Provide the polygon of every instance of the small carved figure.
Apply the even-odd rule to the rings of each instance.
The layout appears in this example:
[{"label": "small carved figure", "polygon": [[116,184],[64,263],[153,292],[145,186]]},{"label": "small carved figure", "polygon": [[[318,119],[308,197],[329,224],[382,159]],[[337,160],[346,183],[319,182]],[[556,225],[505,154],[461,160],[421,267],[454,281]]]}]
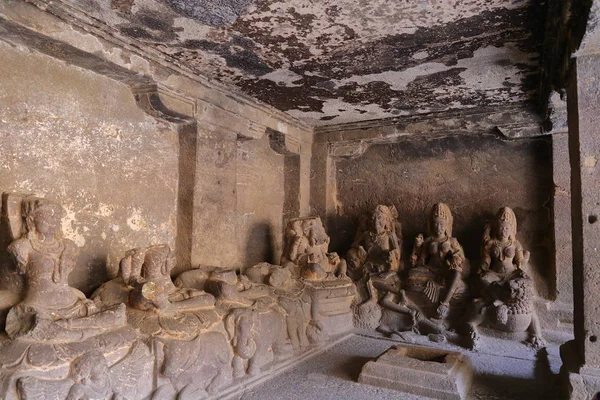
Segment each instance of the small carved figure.
[{"label": "small carved figure", "polygon": [[347,279],[346,270],[346,261],[342,259],[335,253],[328,253],[330,238],[327,234],[319,217],[310,217],[295,219],[290,221],[286,230],[284,252],[281,259],[281,265],[291,270],[294,278],[301,276],[306,279],[311,280],[342,279]]},{"label": "small carved figure", "polygon": [[24,275],[26,284],[22,301],[10,310],[7,316],[6,331],[11,338],[25,336],[38,339],[78,339],[126,324],[124,305],[116,309],[104,311],[94,302],[88,299],[80,291],[69,286],[68,277],[75,266],[75,243],[62,237],[60,226],[61,218],[64,212],[61,206],[42,198],[27,196],[22,201],[22,212],[26,233],[9,245],[8,251],[14,258],[18,272]]},{"label": "small carved figure", "polygon": [[234,353],[233,362],[233,376],[237,378],[243,376],[247,373],[251,375],[258,374],[261,368],[273,358],[283,356],[287,352],[284,316],[277,304],[274,289],[266,285],[252,282],[244,275],[237,275],[235,270],[216,270],[211,274],[211,278],[206,282],[205,287],[207,291],[215,296],[218,309],[225,315],[224,324]]},{"label": "small carved figure", "polygon": [[[413,294],[423,294],[423,302],[417,302],[421,308],[431,317],[446,319],[449,314],[451,305],[453,301],[459,302],[464,299],[467,293],[467,286],[464,280],[468,275],[468,268],[463,250],[457,239],[452,236],[453,218],[449,207],[443,203],[437,203],[432,207],[429,217],[429,235],[425,240],[422,235],[418,235],[410,259],[412,268],[408,272],[406,289]],[[427,312],[431,308],[434,312]]]},{"label": "small carved figure", "polygon": [[517,227],[516,217],[512,209],[508,207],[503,207],[498,212],[492,223],[486,225],[482,246],[482,263],[478,273],[481,283],[481,297],[474,301],[468,316],[468,333],[471,347],[476,348],[480,337],[476,327],[483,323],[497,330],[507,332],[529,332],[528,343],[537,348],[545,345],[533,303],[534,289],[532,280],[526,273],[524,269],[529,259],[529,252],[524,250],[520,242],[516,239]]},{"label": "small carved figure", "polygon": [[233,365],[233,371],[234,377],[240,377],[246,374],[253,375],[258,374],[263,366],[273,359],[283,355],[287,353],[285,338],[285,325],[283,315],[275,309],[262,310],[250,308],[236,308],[231,311],[225,320],[225,326],[230,337],[234,352]]},{"label": "small carved figure", "polygon": [[312,298],[305,285],[302,281],[292,278],[289,270],[285,268],[280,268],[273,271],[269,277],[269,284],[276,289],[274,293],[277,297],[278,306],[282,308],[285,318],[288,335],[295,350],[299,350],[308,346],[310,342],[319,342],[323,341],[326,335],[323,331],[323,326],[316,302]]},{"label": "small carved figure", "polygon": [[401,225],[397,220],[398,214],[394,206],[378,205],[375,210],[372,216],[370,230],[359,232],[347,255],[350,273],[354,280],[358,280],[364,276],[373,273],[396,272],[400,270],[401,247],[402,240],[401,229]]},{"label": "small carved figure", "polygon": [[395,274],[384,280],[377,280],[372,283],[374,288],[381,294],[379,302],[382,308],[382,315],[379,326],[377,330],[388,335],[396,334],[402,337],[402,332],[411,331],[421,334],[440,334],[444,333],[444,328],[441,324],[436,324],[427,318],[416,304],[408,298],[405,291],[401,287],[401,282],[398,276]]},{"label": "small carved figure", "polygon": [[216,298],[216,305],[220,308],[226,310],[237,308],[244,308],[252,306],[266,308],[273,306],[275,301],[267,285],[251,282],[247,276],[243,275],[239,275],[233,270],[216,270],[211,273],[210,277],[205,284],[205,290]]}]

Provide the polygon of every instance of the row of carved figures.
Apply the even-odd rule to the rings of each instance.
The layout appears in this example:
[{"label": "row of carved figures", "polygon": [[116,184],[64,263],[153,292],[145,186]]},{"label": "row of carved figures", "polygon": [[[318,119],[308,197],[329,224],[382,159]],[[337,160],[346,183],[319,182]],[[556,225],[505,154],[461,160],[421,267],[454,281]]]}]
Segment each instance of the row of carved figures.
[{"label": "row of carved figures", "polygon": [[[410,329],[441,339],[467,338],[475,346],[481,322],[508,332],[528,331],[534,345],[543,345],[533,308],[532,282],[523,270],[529,256],[516,239],[516,219],[511,209],[502,208],[486,232],[483,246],[484,260],[479,272],[481,289],[474,298],[467,284],[468,264],[461,246],[452,235],[452,214],[445,204],[435,204],[430,215],[429,237],[417,236],[408,271],[400,270],[401,230],[394,207],[378,206],[372,216],[372,226],[360,232],[345,260],[328,250],[330,240],[319,217],[292,219],[287,225],[281,265],[262,263],[249,268],[242,275],[232,270],[212,268],[193,269],[171,278],[174,257],[168,245],[161,244],[129,250],[121,260],[118,277],[101,285],[90,298],[68,285],[68,276],[75,266],[76,245],[62,236],[60,222],[64,212],[60,205],[39,197],[7,194],[3,196],[4,219],[13,240],[8,247],[15,273],[23,277],[24,285],[19,293],[0,291],[0,309],[4,311],[5,329],[0,351],[0,396],[5,399],[102,399],[121,398],[176,399],[201,398],[225,389],[238,378],[259,373],[268,364],[323,342],[330,336],[350,330],[353,324],[394,335]],[[459,315],[466,307],[468,315]]]},{"label": "row of carved figures", "polygon": [[[282,358],[291,356],[327,339],[328,335],[351,329],[351,304],[355,296],[355,287],[345,273],[343,259],[327,253],[328,238],[318,217],[291,221],[286,236],[287,243],[282,266],[262,263],[249,268],[242,275],[233,270],[206,268],[189,270],[172,279],[170,273],[174,266],[174,257],[168,245],[162,244],[129,250],[120,262],[118,277],[100,286],[89,299],[81,292],[68,284],[68,276],[75,267],[77,246],[62,236],[61,223],[64,211],[60,205],[43,198],[6,193],[3,197],[4,222],[8,225],[12,241],[8,247],[14,274],[22,276],[23,285],[13,285],[13,292],[1,291],[0,299],[6,336],[1,337],[0,362],[0,397],[4,399],[139,399],[196,399],[218,392],[244,376],[258,374],[265,365]],[[339,325],[340,310],[346,309],[348,326]]]},{"label": "row of carved figures", "polygon": [[511,333],[526,332],[528,343],[535,347],[545,346],[535,311],[533,281],[526,272],[529,254],[517,239],[517,221],[513,210],[507,206],[499,209],[494,219],[486,225],[481,244],[482,260],[473,279],[470,265],[458,240],[452,235],[453,217],[450,209],[446,204],[438,203],[432,207],[428,220],[428,236],[418,235],[415,240],[408,268],[403,271],[400,267],[402,243],[401,227],[395,207],[379,205],[373,212],[370,227],[358,233],[347,256],[348,272],[357,285],[360,300],[356,308],[356,324],[364,328],[375,328],[384,333],[402,335],[403,331],[411,330],[429,334],[437,340],[453,340],[472,348],[478,347],[480,337],[478,327],[483,324],[498,331]]}]

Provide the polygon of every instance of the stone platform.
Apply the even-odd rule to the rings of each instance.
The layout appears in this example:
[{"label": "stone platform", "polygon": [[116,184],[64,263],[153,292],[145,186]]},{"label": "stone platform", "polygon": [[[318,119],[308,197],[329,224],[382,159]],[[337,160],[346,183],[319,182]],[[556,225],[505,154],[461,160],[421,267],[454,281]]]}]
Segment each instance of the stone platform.
[{"label": "stone platform", "polygon": [[413,346],[398,345],[385,352],[375,361],[366,362],[358,378],[358,382],[436,399],[459,400],[466,398],[472,382],[472,369],[469,359],[464,355],[457,352]]}]

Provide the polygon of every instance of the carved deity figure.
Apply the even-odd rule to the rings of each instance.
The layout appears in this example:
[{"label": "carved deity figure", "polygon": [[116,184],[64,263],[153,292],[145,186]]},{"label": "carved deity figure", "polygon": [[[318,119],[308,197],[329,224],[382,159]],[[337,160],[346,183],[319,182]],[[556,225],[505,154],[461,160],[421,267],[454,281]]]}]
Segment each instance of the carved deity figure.
[{"label": "carved deity figure", "polygon": [[302,277],[309,280],[347,279],[346,272],[346,261],[342,259],[335,253],[328,253],[330,238],[327,234],[319,217],[310,217],[295,219],[290,221],[286,230],[284,252],[281,259],[281,265],[291,270],[294,277]]},{"label": "carved deity figure", "polygon": [[502,207],[497,213],[493,221],[486,226],[482,244],[482,263],[478,272],[481,283],[481,297],[475,300],[471,308],[468,318],[469,338],[471,347],[476,347],[479,339],[477,326],[483,323],[497,330],[508,332],[523,332],[527,331],[529,335],[528,342],[535,347],[542,347],[545,343],[541,336],[541,331],[534,307],[533,300],[534,294],[533,281],[524,270],[529,259],[529,252],[524,250],[520,242],[516,239],[517,229],[517,222],[516,217],[512,209],[508,207]]},{"label": "carved deity figure", "polygon": [[432,207],[429,217],[429,235],[426,239],[421,235],[417,236],[410,260],[412,268],[408,272],[406,288],[410,292],[423,294],[420,308],[424,310],[433,309],[433,312],[426,312],[431,317],[435,317],[443,320],[448,317],[452,303],[463,300],[467,293],[467,286],[464,280],[468,275],[468,269],[466,265],[466,259],[462,248],[457,239],[452,236],[453,218],[449,207],[443,203],[437,203]]},{"label": "carved deity figure", "polygon": [[493,223],[487,224],[483,240],[482,263],[479,272],[482,281],[487,288],[492,282],[505,281],[510,279],[516,275],[521,275],[530,255],[528,251],[524,250],[520,242],[516,239],[517,227],[516,217],[512,209],[508,207],[503,207],[498,212]]},{"label": "carved deity figure", "polygon": [[400,270],[401,247],[401,226],[397,219],[398,214],[394,206],[378,205],[373,213],[369,229],[358,233],[352,247],[348,252],[346,257],[348,261],[349,271],[355,281],[366,275],[374,273],[396,272]]},{"label": "carved deity figure", "polygon": [[42,198],[28,196],[22,199],[22,214],[25,231],[24,235],[10,244],[8,250],[14,259],[18,272],[25,277],[25,291],[21,302],[10,310],[7,317],[6,330],[11,339],[25,335],[37,339],[67,339],[71,337],[77,339],[101,332],[105,330],[126,325],[124,304],[113,310],[101,310],[98,304],[86,298],[83,293],[69,286],[68,277],[75,266],[76,247],[73,242],[62,237],[60,221],[64,211],[61,206]]},{"label": "carved deity figure", "polygon": [[316,301],[312,299],[308,290],[301,280],[293,279],[289,270],[285,268],[278,268],[271,273],[268,279],[269,285],[275,288],[274,295],[277,296],[277,303],[282,310],[285,317],[287,332],[294,350],[298,351],[308,346],[310,342],[317,343],[325,340],[321,318],[318,312]]}]

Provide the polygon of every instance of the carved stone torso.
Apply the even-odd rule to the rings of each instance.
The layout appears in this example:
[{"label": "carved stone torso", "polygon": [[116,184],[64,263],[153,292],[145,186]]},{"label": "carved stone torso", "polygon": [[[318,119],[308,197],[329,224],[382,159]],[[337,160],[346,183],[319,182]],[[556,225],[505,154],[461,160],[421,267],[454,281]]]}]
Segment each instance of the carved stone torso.
[{"label": "carved stone torso", "polygon": [[18,262],[24,264],[25,286],[25,294],[22,303],[38,309],[57,310],[69,309],[75,305],[79,300],[72,289],[68,284],[68,277],[73,267],[74,244],[67,240],[58,240],[55,247],[42,247],[34,240],[23,238],[14,242],[9,247],[9,251],[14,255]]},{"label": "carved stone torso", "polygon": [[517,251],[517,244],[510,240],[503,242],[496,239],[491,239],[487,245],[486,248],[489,253],[491,260],[490,270],[497,274],[502,280],[509,278],[516,269],[516,268],[513,262]]},{"label": "carved stone torso", "polygon": [[434,275],[441,277],[445,277],[450,269],[453,269],[448,262],[453,256],[462,257],[462,250],[457,240],[453,237],[435,238],[437,237],[428,237],[423,245],[422,250],[425,253],[421,255],[424,265],[431,270]]}]

